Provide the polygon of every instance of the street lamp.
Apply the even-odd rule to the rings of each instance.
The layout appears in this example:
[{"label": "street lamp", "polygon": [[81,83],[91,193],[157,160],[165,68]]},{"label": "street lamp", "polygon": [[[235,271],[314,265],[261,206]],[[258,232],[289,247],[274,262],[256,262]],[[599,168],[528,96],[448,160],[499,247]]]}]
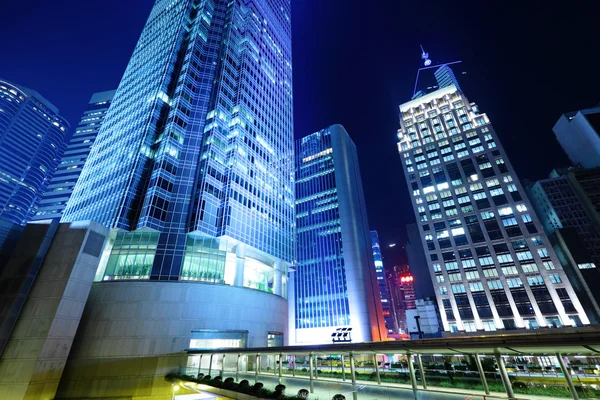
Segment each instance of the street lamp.
[{"label": "street lamp", "polygon": [[172,400],[176,399],[175,398],[175,392],[179,390],[180,388],[180,386],[175,384],[172,384]]}]

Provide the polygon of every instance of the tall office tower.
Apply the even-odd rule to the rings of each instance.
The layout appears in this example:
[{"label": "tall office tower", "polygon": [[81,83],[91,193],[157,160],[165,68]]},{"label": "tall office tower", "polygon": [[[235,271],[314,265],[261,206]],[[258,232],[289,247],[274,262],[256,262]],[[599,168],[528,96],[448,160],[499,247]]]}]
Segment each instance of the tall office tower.
[{"label": "tall office tower", "polygon": [[569,157],[573,164],[580,165],[584,168],[589,168],[600,167],[600,104],[596,107],[569,113],[562,115],[554,126],[553,130],[560,144]]},{"label": "tall office tower", "polygon": [[0,80],[0,245],[6,240],[19,233],[22,226],[29,222],[34,213],[41,194],[45,191],[64,150],[64,141],[69,125],[59,114],[59,110],[41,95],[30,89],[13,84],[4,80]]},{"label": "tall office tower", "polygon": [[[132,375],[127,363],[144,358],[165,366],[180,362],[175,353],[194,345],[206,348],[228,346],[259,347],[288,341],[287,267],[294,258],[294,214],[291,35],[291,8],[289,0],[160,0],[156,1],[63,215],[61,221],[94,220],[111,229],[92,290],[58,397],[129,396],[114,385],[108,385],[110,371],[89,378],[81,365],[109,363],[106,354],[111,354],[113,369],[123,367],[135,386],[151,382],[157,395],[169,395],[170,387],[155,379],[165,370],[140,368]],[[110,387],[99,395],[100,387]]]},{"label": "tall office tower", "polygon": [[451,85],[401,105],[398,149],[402,157],[404,170],[434,284],[444,330],[452,332],[534,328],[549,326],[579,326],[590,321],[566,276],[529,202],[488,118],[455,87]]},{"label": "tall office tower", "polygon": [[385,327],[374,264],[364,196],[355,144],[341,125],[334,125],[296,141],[296,188],[297,264],[295,275],[295,305],[296,343],[323,343],[331,341],[331,335],[337,328],[352,327],[352,342],[378,341],[385,337]]},{"label": "tall office tower", "polygon": [[60,219],[89,154],[92,146],[105,119],[109,107],[116,91],[112,90],[93,94],[85,111],[66,149],[53,177],[48,186],[48,190],[43,194],[37,208],[37,213],[31,220]]},{"label": "tall office tower", "polygon": [[[571,168],[564,170],[554,170],[549,178],[531,184],[526,187],[529,198],[550,240],[565,271],[590,317],[594,316],[597,322],[600,314],[600,292],[596,289],[600,284],[600,217],[593,203],[586,193],[585,184],[590,181],[595,181],[595,186],[600,186],[600,168],[581,170]],[[578,181],[578,176],[581,172],[585,173],[585,180],[583,185]]]},{"label": "tall office tower", "polygon": [[385,325],[388,333],[397,333],[398,331],[397,320],[396,320],[390,299],[385,271],[384,269],[379,238],[377,231],[374,230],[370,232],[371,237],[374,262],[382,307]]}]

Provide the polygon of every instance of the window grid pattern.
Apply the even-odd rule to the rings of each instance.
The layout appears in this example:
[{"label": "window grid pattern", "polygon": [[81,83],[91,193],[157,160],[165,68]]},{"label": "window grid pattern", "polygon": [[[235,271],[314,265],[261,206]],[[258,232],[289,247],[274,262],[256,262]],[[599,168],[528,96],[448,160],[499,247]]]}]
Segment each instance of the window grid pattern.
[{"label": "window grid pattern", "polygon": [[351,323],[342,242],[342,234],[333,158],[332,140],[328,129],[308,136],[296,142],[296,184],[297,246],[296,289],[296,329],[347,326]]},{"label": "window grid pattern", "polygon": [[60,219],[90,152],[92,146],[104,121],[115,91],[94,93],[66,149],[47,190],[42,197],[33,220]]},{"label": "window grid pattern", "polygon": [[[430,259],[430,269],[437,291],[443,321],[446,330],[466,330],[467,324],[483,331],[482,317],[493,317],[498,329],[513,329],[526,327],[522,316],[534,315],[540,326],[545,326],[546,317],[558,317],[564,326],[587,324],[589,321],[551,248],[535,251],[541,237],[543,243],[549,243],[536,220],[531,217],[531,207],[511,166],[486,115],[454,88],[448,87],[402,105],[398,147],[400,152],[417,219],[421,222],[420,231],[424,238],[425,251]],[[432,267],[442,260],[446,263],[471,259],[480,261],[476,267],[483,285],[467,283],[466,279],[460,283],[455,283],[457,275]],[[545,261],[553,262],[560,277],[551,279],[543,266]],[[530,266],[524,270],[520,265],[535,263],[539,272]],[[439,162],[439,154],[456,156]],[[433,226],[435,234],[424,230],[422,225]],[[460,273],[473,264],[462,262]],[[505,278],[506,274],[518,274],[519,278]],[[449,188],[453,196],[443,195]],[[430,131],[439,132],[434,138]],[[516,240],[515,247],[508,245]],[[534,272],[537,277],[527,275]]]},{"label": "window grid pattern", "polygon": [[[222,238],[229,252],[236,241],[257,250],[266,265],[275,266],[280,259],[289,264],[294,258],[293,234],[294,218],[292,95],[290,4],[284,0],[271,1],[227,2],[211,0],[157,0],[125,73],[88,160],[65,211],[64,221],[92,219],[110,227],[128,231],[151,230],[159,233],[150,279],[167,280],[190,279],[189,273],[203,277],[196,264],[222,265],[223,261],[210,250],[215,245],[205,236]],[[218,270],[210,267],[211,275],[218,275]],[[206,253],[198,249],[204,245],[208,246]]]},{"label": "window grid pattern", "polygon": [[37,93],[29,89],[0,80],[0,218],[24,226],[34,215],[41,196],[46,190],[65,148],[64,141],[69,125],[59,114],[59,110]]}]

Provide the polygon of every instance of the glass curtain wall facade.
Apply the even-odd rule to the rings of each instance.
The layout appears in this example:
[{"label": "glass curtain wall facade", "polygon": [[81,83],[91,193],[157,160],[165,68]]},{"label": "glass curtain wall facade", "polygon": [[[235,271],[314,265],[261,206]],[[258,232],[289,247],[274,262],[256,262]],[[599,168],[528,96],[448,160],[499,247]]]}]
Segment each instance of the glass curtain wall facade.
[{"label": "glass curtain wall facade", "polygon": [[397,323],[392,306],[388,289],[385,271],[384,272],[383,261],[378,234],[377,231],[370,231],[371,236],[374,262],[382,307],[385,324],[388,333],[398,333],[398,328]]},{"label": "glass curtain wall facade", "polygon": [[451,85],[400,106],[399,150],[434,285],[444,330],[448,332],[466,332],[588,325],[589,320],[563,270],[536,216],[488,118],[455,87]]},{"label": "glass curtain wall facade", "polygon": [[138,43],[64,213],[62,221],[95,220],[114,230],[97,275],[97,280],[137,279],[198,281],[247,287],[286,296],[287,264],[294,259],[293,234],[294,212],[291,41],[290,5],[288,0],[223,1],[219,0],[157,0]]},{"label": "glass curtain wall facade", "polygon": [[115,91],[94,93],[66,149],[46,192],[42,196],[33,220],[60,219],[89,154],[92,146],[96,139],[98,132],[104,121]]},{"label": "glass curtain wall facade", "polygon": [[295,323],[297,343],[323,343],[331,341],[330,335],[339,327],[353,327],[352,340],[357,342],[379,340],[385,335],[385,326],[373,260],[372,249],[355,145],[342,126],[336,125],[296,141],[296,177],[297,263],[295,275]]},{"label": "glass curtain wall facade", "polygon": [[69,125],[59,114],[59,110],[35,91],[8,82],[0,79],[0,219],[19,225],[26,225],[34,214],[41,195],[46,191],[48,183],[52,177],[65,147],[64,141]]}]

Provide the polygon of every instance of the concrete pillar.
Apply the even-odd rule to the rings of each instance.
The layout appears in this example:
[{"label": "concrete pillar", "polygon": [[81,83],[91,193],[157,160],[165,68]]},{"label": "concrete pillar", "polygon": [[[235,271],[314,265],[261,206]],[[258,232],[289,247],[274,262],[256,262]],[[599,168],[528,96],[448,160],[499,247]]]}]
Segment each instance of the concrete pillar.
[{"label": "concrete pillar", "polygon": [[410,352],[406,353],[407,358],[407,362],[408,364],[411,383],[415,400],[417,400],[417,390],[418,390],[416,377],[414,367],[412,360],[412,356]]},{"label": "concrete pillar", "polygon": [[346,381],[345,368],[345,362],[344,355],[341,355],[342,374],[342,378],[344,382]]},{"label": "concrete pillar", "polygon": [[203,355],[201,353],[199,363],[199,367],[198,374],[202,373],[201,372],[202,364],[202,359]]},{"label": "concrete pillar", "polygon": [[358,400],[358,395],[357,390],[356,379],[355,368],[354,353],[350,351],[350,364],[351,376],[352,386],[353,396],[353,400]]},{"label": "concrete pillar", "polygon": [[515,398],[513,390],[510,381],[505,365],[504,361],[502,357],[499,353],[495,353],[495,358],[497,362],[499,370],[508,398],[511,399]]},{"label": "concrete pillar", "polygon": [[224,377],[225,367],[225,359],[226,355],[224,354],[223,353],[222,359],[221,376],[222,377]]},{"label": "concrete pillar", "polygon": [[310,393],[314,393],[313,373],[313,363],[314,365],[313,358],[313,353],[310,353],[309,356],[309,379]]},{"label": "concrete pillar", "polygon": [[241,355],[242,354],[238,354],[237,357],[236,364],[236,368],[235,381],[238,382],[239,380],[239,366]]},{"label": "concrete pillar", "polygon": [[294,355],[292,355],[292,376],[295,377],[296,375],[296,356]]},{"label": "concrete pillar", "polygon": [[258,378],[260,366],[260,353],[257,353],[256,357],[255,374],[255,383],[259,382],[258,381]]},{"label": "concrete pillar", "polygon": [[570,392],[571,392],[571,397],[576,400],[579,400],[579,398],[574,385],[572,381],[571,377],[564,361],[562,357],[561,353],[556,353],[556,356],[565,379]]},{"label": "concrete pillar", "polygon": [[236,247],[236,270],[234,282],[234,286],[243,287],[244,279],[245,254],[245,244],[239,243]]},{"label": "concrete pillar", "polygon": [[318,376],[318,356],[316,355],[314,356],[315,360],[315,368],[314,366],[315,371],[314,375],[315,379],[316,379],[320,378]]},{"label": "concrete pillar", "polygon": [[483,369],[480,358],[479,359],[479,354],[475,354],[474,356],[476,363],[481,379],[482,384],[486,395],[489,395],[490,393],[486,377],[485,376],[485,372]]},{"label": "concrete pillar", "polygon": [[278,367],[279,372],[279,376],[278,383],[281,384],[282,380],[282,362],[283,360],[281,352],[279,355],[279,369]]},{"label": "concrete pillar", "polygon": [[210,376],[212,371],[212,364],[213,358],[213,354],[210,354],[209,363],[208,375]]},{"label": "concrete pillar", "polygon": [[273,355],[273,363],[274,361],[273,367],[273,371],[274,375],[277,375],[277,370],[278,372],[277,365],[277,355]]},{"label": "concrete pillar", "polygon": [[374,354],[373,358],[374,362],[375,369],[377,382],[380,386],[381,383],[381,380],[380,375],[378,363],[377,354]]},{"label": "concrete pillar", "polygon": [[421,354],[419,354],[417,355],[419,367],[422,383],[423,389],[427,390],[427,385],[426,381],[425,372],[423,365]]}]

